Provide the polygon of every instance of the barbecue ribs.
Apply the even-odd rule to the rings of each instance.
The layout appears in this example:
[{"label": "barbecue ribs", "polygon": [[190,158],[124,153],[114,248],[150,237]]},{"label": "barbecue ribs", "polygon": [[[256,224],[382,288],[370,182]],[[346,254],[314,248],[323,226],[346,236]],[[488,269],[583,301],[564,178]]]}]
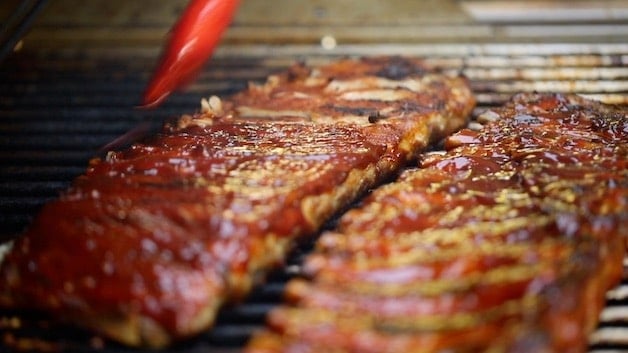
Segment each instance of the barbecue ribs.
[{"label": "barbecue ribs", "polygon": [[360,207],[343,214],[336,230],[324,233],[317,241],[316,249],[304,262],[306,278],[289,281],[286,294],[288,303],[270,312],[267,329],[257,334],[249,344],[246,353],[309,352],[583,352],[603,304],[605,291],[620,281],[628,223],[628,119],[626,111],[571,95],[549,94],[519,94],[502,108],[486,112],[478,118],[485,124],[480,131],[463,130],[446,140],[446,152],[425,154],[419,168],[404,171],[399,180],[375,190]]},{"label": "barbecue ribs", "polygon": [[297,64],[286,72],[269,77],[265,84],[251,84],[249,88],[226,101],[213,97],[203,102],[203,112],[166,125],[160,133],[123,151],[111,152],[103,159],[93,159],[88,168],[59,199],[46,205],[28,230],[15,243],[0,269],[0,306],[45,310],[57,317],[75,322],[128,345],[160,347],[210,328],[219,306],[243,297],[257,280],[281,261],[295,239],[316,232],[324,221],[361,193],[392,175],[430,143],[463,126],[475,102],[464,78],[441,75],[415,59],[396,58],[344,59],[316,69]]}]

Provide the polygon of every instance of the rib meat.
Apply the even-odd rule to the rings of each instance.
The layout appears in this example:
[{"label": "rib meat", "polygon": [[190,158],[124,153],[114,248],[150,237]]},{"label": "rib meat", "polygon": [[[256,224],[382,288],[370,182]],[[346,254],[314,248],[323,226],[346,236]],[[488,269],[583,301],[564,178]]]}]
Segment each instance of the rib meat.
[{"label": "rib meat", "polygon": [[252,338],[247,353],[294,352],[585,352],[588,335],[595,328],[606,290],[621,280],[628,222],[628,119],[626,111],[571,95],[549,94],[519,94],[503,107],[489,111],[478,117],[485,124],[479,131],[463,130],[445,140],[446,152],[425,154],[419,168],[404,171],[399,180],[375,190],[359,207],[343,215],[336,230],[324,233],[303,265],[306,278],[289,281],[286,293],[288,303],[270,312],[267,329]]},{"label": "rib meat", "polygon": [[256,281],[283,259],[294,239],[316,232],[325,220],[363,192],[393,174],[430,142],[463,126],[474,104],[467,82],[461,77],[446,77],[425,66],[421,61],[401,58],[378,58],[361,60],[345,59],[316,69],[297,64],[286,72],[269,77],[265,84],[255,84],[230,99],[220,101],[216,96],[203,102],[203,112],[168,123],[158,135],[91,162],[87,170],[59,199],[46,205],[26,233],[18,239],[0,269],[0,305],[44,310],[62,319],[71,320],[128,345],[163,346],[211,327],[218,307],[245,295]]}]

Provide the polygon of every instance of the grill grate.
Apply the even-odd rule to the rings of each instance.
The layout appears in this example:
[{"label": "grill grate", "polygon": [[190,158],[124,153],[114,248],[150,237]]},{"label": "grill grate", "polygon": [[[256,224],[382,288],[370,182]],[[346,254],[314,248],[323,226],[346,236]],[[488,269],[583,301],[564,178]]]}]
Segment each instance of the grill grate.
[{"label": "grill grate", "polygon": [[[159,110],[145,111],[134,109],[155,59],[151,53],[86,51],[80,52],[15,53],[0,66],[0,241],[10,240],[25,227],[44,202],[53,198],[84,170],[90,157],[102,154],[103,148],[121,146],[157,129],[163,120],[198,110],[200,97],[207,94],[228,95],[245,87],[247,81],[259,80],[301,58],[313,63],[325,62],[336,56],[398,54],[419,56],[449,71],[461,71],[470,79],[478,100],[477,114],[488,107],[500,104],[519,91],[546,91],[577,92],[610,103],[628,105],[628,44],[592,45],[453,45],[423,46],[368,45],[340,47],[330,52],[311,46],[256,47],[246,46],[224,48],[187,92],[175,95]],[[266,313],[280,301],[285,282],[298,271],[299,260],[312,244],[304,243],[290,259],[286,267],[271,274],[266,283],[254,290],[247,302],[223,310],[214,329],[198,337],[169,349],[174,352],[237,352],[251,332],[262,325]],[[133,351],[73,327],[51,321],[39,312],[9,312],[0,315],[0,348],[46,351],[85,351],[116,352]],[[602,314],[600,328],[591,336],[591,353],[628,352],[628,258],[623,283],[608,293],[608,303]]]}]

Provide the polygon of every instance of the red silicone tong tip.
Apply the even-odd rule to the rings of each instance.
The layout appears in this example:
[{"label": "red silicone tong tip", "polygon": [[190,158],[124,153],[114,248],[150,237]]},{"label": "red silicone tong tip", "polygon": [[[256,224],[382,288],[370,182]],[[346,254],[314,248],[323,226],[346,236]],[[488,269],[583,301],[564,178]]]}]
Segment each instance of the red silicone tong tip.
[{"label": "red silicone tong tip", "polygon": [[180,88],[186,83],[195,79],[205,63],[210,58],[222,35],[230,23],[237,8],[239,0],[191,0],[178,22],[174,27],[156,70],[148,85],[143,97],[141,108],[153,108],[159,105],[174,91]]}]

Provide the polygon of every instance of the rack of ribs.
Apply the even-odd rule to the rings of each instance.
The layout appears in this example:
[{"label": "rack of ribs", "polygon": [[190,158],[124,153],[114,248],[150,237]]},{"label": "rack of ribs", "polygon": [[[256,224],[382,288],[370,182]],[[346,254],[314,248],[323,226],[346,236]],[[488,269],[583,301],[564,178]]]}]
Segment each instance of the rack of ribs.
[{"label": "rack of ribs", "polygon": [[404,171],[398,180],[373,191],[360,206],[343,214],[336,229],[323,233],[303,265],[304,276],[287,283],[286,303],[270,312],[266,329],[254,335],[245,352],[250,353],[301,352],[586,352],[588,335],[595,328],[606,291],[621,280],[628,228],[628,112],[572,95],[548,94],[519,94],[501,108],[489,110],[477,118],[484,125],[477,130],[464,129],[445,140],[445,151],[425,153],[418,167]]},{"label": "rack of ribs", "polygon": [[161,347],[211,328],[219,307],[242,298],[273,266],[279,265],[297,238],[314,234],[327,219],[365,191],[397,173],[428,144],[464,126],[475,103],[465,78],[442,75],[418,60],[394,57],[388,58],[345,59],[315,68],[299,64],[224,100],[215,97],[202,101],[203,111],[166,124],[157,135],[91,161],[87,169],[58,199],[45,205],[30,227],[16,240],[0,267],[0,306],[43,310],[55,317],[76,323],[127,345]]}]

